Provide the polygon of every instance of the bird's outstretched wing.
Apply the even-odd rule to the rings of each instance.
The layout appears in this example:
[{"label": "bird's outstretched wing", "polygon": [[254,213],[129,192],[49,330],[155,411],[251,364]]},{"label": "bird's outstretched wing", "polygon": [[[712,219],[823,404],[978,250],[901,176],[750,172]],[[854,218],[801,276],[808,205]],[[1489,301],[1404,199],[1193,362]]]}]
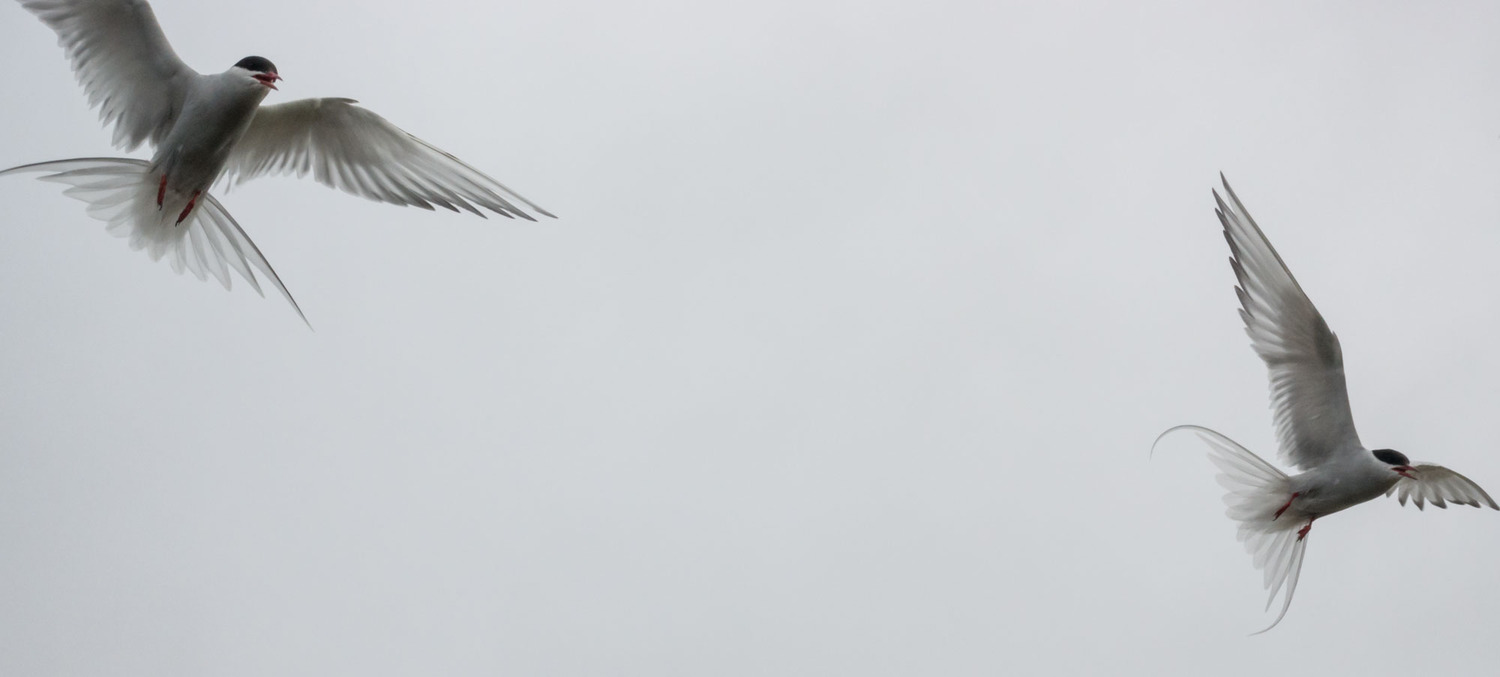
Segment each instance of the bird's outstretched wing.
[{"label": "bird's outstretched wing", "polygon": [[415,206],[430,210],[437,206],[456,211],[463,209],[482,216],[479,206],[505,216],[536,220],[514,203],[518,202],[545,216],[553,215],[448,153],[398,128],[384,118],[343,98],[320,98],[261,107],[229,158],[224,178],[239,183],[261,175],[290,173],[300,177],[311,173],[317,181],[352,194],[387,203]]},{"label": "bird's outstretched wing", "polygon": [[1439,508],[1445,509],[1447,502],[1479,508],[1483,504],[1500,511],[1500,506],[1477,484],[1463,475],[1438,465],[1415,465],[1411,477],[1403,477],[1386,492],[1386,496],[1396,495],[1399,502],[1403,507],[1410,498],[1419,510],[1424,509],[1424,502],[1429,502]]},{"label": "bird's outstretched wing", "polygon": [[1215,191],[1216,210],[1232,253],[1231,264],[1238,281],[1236,291],[1242,307],[1240,313],[1253,347],[1269,368],[1271,399],[1281,455],[1288,463],[1306,469],[1319,466],[1336,453],[1350,453],[1362,449],[1352,420],[1339,341],[1225,180],[1228,202]]},{"label": "bird's outstretched wing", "polygon": [[56,32],[92,107],[98,107],[104,125],[114,124],[113,145],[130,151],[147,141],[154,146],[164,138],[182,107],[190,79],[198,75],[178,58],[165,37],[148,3],[142,0],[21,0],[22,6],[33,13]]}]

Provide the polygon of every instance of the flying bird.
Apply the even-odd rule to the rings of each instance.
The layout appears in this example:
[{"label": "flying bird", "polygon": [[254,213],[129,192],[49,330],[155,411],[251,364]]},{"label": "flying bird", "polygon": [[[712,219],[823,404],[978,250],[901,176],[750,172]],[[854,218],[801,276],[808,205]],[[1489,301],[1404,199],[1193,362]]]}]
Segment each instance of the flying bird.
[{"label": "flying bird", "polygon": [[1268,366],[1274,422],[1281,458],[1304,472],[1290,476],[1224,435],[1199,425],[1180,425],[1163,432],[1156,442],[1176,431],[1193,431],[1210,446],[1210,458],[1219,469],[1218,481],[1226,490],[1227,515],[1239,523],[1238,534],[1270,590],[1267,611],[1281,590],[1285,592],[1280,612],[1270,626],[1254,634],[1269,631],[1285,617],[1296,588],[1308,536],[1315,520],[1384,495],[1395,495],[1402,506],[1410,499],[1421,510],[1427,502],[1444,509],[1450,503],[1500,510],[1500,506],[1477,484],[1458,473],[1438,465],[1412,463],[1405,454],[1389,449],[1367,450],[1356,433],[1349,405],[1340,342],[1221,174],[1227,201],[1215,191],[1216,211],[1231,252],[1230,263],[1236,277],[1241,317],[1254,350]]},{"label": "flying bird", "polygon": [[113,126],[113,145],[128,152],[146,143],[155,150],[150,161],[124,158],[82,158],[23,165],[0,173],[43,173],[42,180],[67,184],[66,194],[87,203],[87,213],[109,224],[107,229],[157,260],[168,258],[176,272],[190,271],[201,280],[211,274],[229,289],[231,269],[263,296],[255,269],[282,293],[301,316],[302,311],[261,252],[209,190],[217,182],[237,184],[259,176],[282,174],[311,175],[321,183],[371,200],[432,210],[435,206],[484,216],[483,208],[507,217],[535,220],[518,203],[542,215],[553,215],[448,153],[408,133],[348,98],[303,99],[275,105],[260,105],[282,78],[270,59],[247,56],[219,74],[201,74],[188,67],[174,52],[145,0],[19,0],[55,32],[92,107],[98,107],[103,124]]}]

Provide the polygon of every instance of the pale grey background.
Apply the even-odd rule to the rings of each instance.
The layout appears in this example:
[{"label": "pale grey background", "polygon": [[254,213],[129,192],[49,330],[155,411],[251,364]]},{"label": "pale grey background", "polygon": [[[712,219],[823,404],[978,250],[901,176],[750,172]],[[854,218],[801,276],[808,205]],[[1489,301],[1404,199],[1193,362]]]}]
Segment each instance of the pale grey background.
[{"label": "pale grey background", "polygon": [[[189,65],[213,73],[252,53],[272,58],[287,80],[267,101],[349,95],[562,215],[541,225],[390,207],[288,179],[260,180],[222,199],[275,265],[317,329],[309,333],[283,301],[182,278],[109,236],[55,185],[9,177],[0,191],[0,675],[834,675],[1479,673],[1494,670],[1500,515],[1465,509],[1421,513],[1385,500],[1318,522],[1291,615],[1266,637],[1260,577],[1236,542],[1201,446],[1186,436],[1146,459],[1154,435],[1177,422],[1210,425],[1273,458],[1264,369],[1241,332],[1210,191],[1223,169],[1343,341],[1356,419],[1365,442],[1449,465],[1500,492],[1496,268],[1500,241],[1500,4],[1200,3],[538,2],[155,2],[166,32]],[[1,2],[0,47],[5,77],[0,164],[115,154],[47,29],[13,2]]]}]

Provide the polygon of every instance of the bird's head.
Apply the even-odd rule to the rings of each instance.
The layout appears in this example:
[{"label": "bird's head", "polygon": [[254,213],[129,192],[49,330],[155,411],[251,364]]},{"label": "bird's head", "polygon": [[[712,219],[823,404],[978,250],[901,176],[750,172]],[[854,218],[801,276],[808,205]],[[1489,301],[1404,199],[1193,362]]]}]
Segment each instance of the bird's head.
[{"label": "bird's head", "polygon": [[274,64],[266,58],[257,56],[248,56],[236,63],[234,68],[247,71],[250,77],[271,90],[277,89],[274,82],[281,79]]},{"label": "bird's head", "polygon": [[1410,479],[1415,479],[1414,475],[1415,471],[1411,465],[1409,459],[1403,454],[1397,451],[1389,449],[1380,449],[1372,452],[1375,458],[1379,461],[1389,466],[1393,472],[1403,477]]}]

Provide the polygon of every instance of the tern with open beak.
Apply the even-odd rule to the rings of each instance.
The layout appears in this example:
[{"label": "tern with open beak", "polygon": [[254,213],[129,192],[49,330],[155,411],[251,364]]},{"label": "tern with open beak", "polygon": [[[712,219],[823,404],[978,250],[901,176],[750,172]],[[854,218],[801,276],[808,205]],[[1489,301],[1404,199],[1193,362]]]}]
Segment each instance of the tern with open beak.
[{"label": "tern with open beak", "polygon": [[1156,441],[1176,431],[1191,430],[1209,444],[1211,461],[1220,469],[1219,481],[1226,489],[1227,515],[1239,523],[1238,534],[1263,576],[1269,592],[1267,610],[1283,589],[1285,593],[1279,614],[1266,631],[1276,626],[1285,616],[1296,588],[1310,529],[1315,520],[1384,495],[1395,495],[1403,506],[1410,498],[1420,510],[1427,501],[1442,509],[1450,503],[1500,508],[1479,485],[1458,473],[1438,465],[1412,463],[1403,453],[1389,449],[1367,450],[1356,433],[1348,399],[1340,343],[1225,179],[1225,199],[1215,191],[1216,210],[1231,252],[1230,263],[1236,277],[1241,316],[1253,348],[1269,368],[1274,423],[1282,459],[1304,472],[1289,476],[1224,435],[1201,426],[1183,425],[1166,430]]},{"label": "tern with open beak", "polygon": [[212,275],[228,288],[232,269],[260,293],[253,267],[270,282],[302,313],[262,253],[208,190],[217,181],[240,183],[259,176],[278,174],[312,175],[317,181],[355,195],[392,204],[466,211],[483,216],[482,207],[503,216],[534,220],[518,203],[542,215],[553,216],[488,176],[346,98],[303,99],[276,105],[260,105],[282,77],[271,60],[257,56],[245,57],[220,74],[199,74],[181,61],[167,41],[148,3],[143,0],[23,0],[19,3],[55,31],[92,106],[98,107],[104,124],[114,124],[113,143],[127,152],[146,142],[156,149],[150,161],[122,158],[82,158],[31,164],[0,171],[0,175],[29,172],[43,173],[42,179],[71,186],[64,193],[88,203],[87,212],[156,260],[167,257],[177,272],[190,271],[202,280]]}]

